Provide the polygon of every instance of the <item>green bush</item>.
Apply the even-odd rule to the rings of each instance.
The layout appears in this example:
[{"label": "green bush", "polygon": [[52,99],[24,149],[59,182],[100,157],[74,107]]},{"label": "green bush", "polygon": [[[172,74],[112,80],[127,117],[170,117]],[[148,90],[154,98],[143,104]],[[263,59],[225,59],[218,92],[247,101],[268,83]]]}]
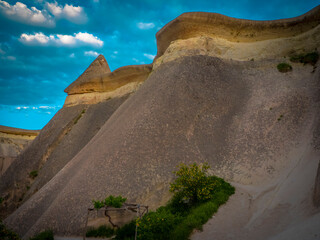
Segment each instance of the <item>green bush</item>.
[{"label": "green bush", "polygon": [[33,179],[37,177],[38,175],[38,171],[36,170],[34,170],[29,173],[29,177],[31,177]]},{"label": "green bush", "polygon": [[167,205],[159,208],[154,212],[151,212],[117,230],[116,237],[117,240],[124,239],[134,239],[136,225],[137,227],[137,239],[145,240],[154,239],[158,240],[167,239],[174,239],[181,240],[188,239],[194,228],[201,229],[203,225],[207,222],[218,209],[220,205],[224,204],[228,199],[230,195],[234,194],[235,188],[221,178],[214,176],[208,176],[207,171],[210,167],[206,164],[200,166],[196,164],[186,165],[181,163],[179,170],[174,173],[178,176],[171,185],[170,190],[175,193]]},{"label": "green bush", "polygon": [[193,204],[211,199],[213,191],[214,191],[217,184],[216,179],[207,176],[207,170],[210,168],[208,164],[203,164],[201,167],[194,163],[189,166],[181,163],[179,171],[174,172],[177,177],[174,182],[170,184],[170,191],[174,193],[179,198],[183,201]]},{"label": "green bush", "polygon": [[135,239],[136,221],[137,220],[134,220],[129,223],[118,229],[117,228],[115,240],[131,240]]},{"label": "green bush", "polygon": [[138,231],[137,234],[138,239],[149,240],[157,239],[160,240],[166,240],[168,239],[168,235],[173,228],[173,226],[177,225],[177,223],[181,221],[181,217],[178,216],[180,215],[175,215],[173,214],[165,208],[164,207],[160,207],[156,212],[151,212],[146,215],[142,218],[137,220]]},{"label": "green bush", "polygon": [[93,204],[95,209],[99,209],[105,206],[104,202],[102,201],[98,201],[92,200]]},{"label": "green bush", "polygon": [[117,208],[120,208],[122,205],[127,199],[122,197],[123,196],[119,196],[115,197],[112,195],[110,195],[110,196],[106,198],[104,202],[105,206],[109,206]]},{"label": "green bush", "polygon": [[292,71],[292,66],[286,63],[281,63],[277,65],[277,67],[278,71],[283,73],[287,72]]},{"label": "green bush", "polygon": [[122,205],[128,199],[121,197],[123,196],[118,196],[116,197],[112,195],[109,195],[105,200],[101,201],[92,200],[93,204],[95,209],[99,209],[106,206],[107,207],[111,207],[120,208]]},{"label": "green bush", "polygon": [[317,51],[305,54],[295,55],[291,57],[290,56],[290,61],[293,62],[299,62],[305,64],[310,64],[314,66],[318,60],[319,59],[319,55]]},{"label": "green bush", "polygon": [[34,237],[29,239],[30,240],[54,240],[54,238],[53,231],[49,230],[45,230],[47,231],[44,231],[40,233]]},{"label": "green bush", "polygon": [[92,228],[87,231],[86,236],[87,237],[110,237],[114,235],[115,234],[115,230],[112,228],[108,227],[104,225],[102,226],[101,226],[96,229]]}]

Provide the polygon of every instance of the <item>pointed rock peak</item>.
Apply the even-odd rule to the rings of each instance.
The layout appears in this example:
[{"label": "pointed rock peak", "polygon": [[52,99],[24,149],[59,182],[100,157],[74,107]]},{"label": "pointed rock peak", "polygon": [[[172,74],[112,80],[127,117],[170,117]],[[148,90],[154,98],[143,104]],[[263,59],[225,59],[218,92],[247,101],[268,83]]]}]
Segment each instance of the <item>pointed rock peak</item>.
[{"label": "pointed rock peak", "polygon": [[71,89],[91,80],[93,78],[99,77],[107,73],[109,73],[111,72],[108,64],[104,56],[100,54],[89,66],[73,83],[68,86],[65,90],[66,93],[70,92]]}]

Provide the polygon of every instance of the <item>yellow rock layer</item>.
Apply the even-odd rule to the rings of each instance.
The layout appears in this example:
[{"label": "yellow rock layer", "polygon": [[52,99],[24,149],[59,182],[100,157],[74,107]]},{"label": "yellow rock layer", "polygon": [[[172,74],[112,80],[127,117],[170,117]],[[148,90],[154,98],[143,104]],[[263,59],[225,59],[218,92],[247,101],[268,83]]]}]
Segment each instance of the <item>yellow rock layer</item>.
[{"label": "yellow rock layer", "polygon": [[196,12],[183,14],[167,24],[156,34],[158,51],[157,58],[164,54],[171,42],[180,39],[186,39],[203,36],[225,39],[229,42],[241,42],[246,43],[281,38],[287,38],[296,36],[308,31],[320,24],[320,5],[305,14],[294,18],[268,21],[258,21],[239,19],[228,17],[220,14],[214,13]]},{"label": "yellow rock layer", "polygon": [[94,104],[106,100],[110,98],[119,97],[132,92],[136,90],[141,83],[146,80],[150,73],[152,69],[152,65],[134,65],[132,66],[128,66],[122,67],[110,73],[105,74],[98,77],[93,78],[89,81],[77,84],[77,85],[67,91],[68,95],[65,102],[64,106],[71,106],[79,104]]}]

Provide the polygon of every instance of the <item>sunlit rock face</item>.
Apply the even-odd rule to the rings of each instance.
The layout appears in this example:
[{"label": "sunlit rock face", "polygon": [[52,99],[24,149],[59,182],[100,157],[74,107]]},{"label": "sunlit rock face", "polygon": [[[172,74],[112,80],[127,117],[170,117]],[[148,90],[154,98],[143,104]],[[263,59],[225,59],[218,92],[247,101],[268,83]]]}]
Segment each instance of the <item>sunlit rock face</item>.
[{"label": "sunlit rock face", "polygon": [[[94,104],[113,98],[121,97],[127,94],[135,92],[139,87],[147,78],[151,71],[153,65],[135,65],[131,66],[127,66],[119,68],[112,72],[106,73],[102,73],[93,77],[81,78],[85,74],[87,70],[77,79],[85,79],[87,80],[79,81],[77,80],[68,87],[65,91],[68,95],[64,105],[65,107],[72,106],[79,104]],[[94,65],[92,64],[99,60],[99,56],[90,66],[96,66],[92,68],[105,68],[105,66],[96,64]]]},{"label": "sunlit rock face", "polygon": [[[65,105],[25,151],[23,165],[9,168],[0,183],[0,190],[9,189],[18,181],[23,182],[26,173],[38,165],[39,177],[33,181],[29,192],[24,195],[23,204],[5,219],[5,223],[26,239],[41,230],[49,228],[59,235],[81,235],[87,214],[87,208],[92,206],[92,199],[102,199],[111,194],[124,196],[131,202],[141,203],[154,209],[170,200],[169,183],[174,177],[172,172],[179,163],[208,163],[212,166],[211,173],[229,180],[236,188],[236,193],[230,200],[204,228],[204,232],[193,234],[192,239],[291,239],[295,236],[301,240],[320,235],[319,188],[320,125],[320,72],[319,61],[313,65],[290,62],[290,55],[319,51],[320,6],[303,15],[297,18],[272,21],[251,21],[231,18],[217,14],[205,13],[185,13],[167,25],[157,33],[158,54],[152,65],[130,66],[120,68],[111,73],[107,71],[101,55],[92,66],[105,69],[93,77],[89,74],[69,86],[66,90],[68,94]],[[292,71],[285,73],[278,72],[277,65],[283,61],[292,65]]]}]

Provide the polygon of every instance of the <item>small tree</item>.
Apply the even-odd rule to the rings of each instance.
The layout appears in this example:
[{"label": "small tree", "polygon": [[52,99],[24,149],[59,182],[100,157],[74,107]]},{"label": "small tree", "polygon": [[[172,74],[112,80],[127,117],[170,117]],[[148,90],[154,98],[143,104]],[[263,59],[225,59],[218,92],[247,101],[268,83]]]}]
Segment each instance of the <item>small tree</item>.
[{"label": "small tree", "polygon": [[218,183],[216,179],[211,177],[207,175],[207,171],[210,167],[207,163],[199,166],[195,163],[190,165],[180,164],[179,166],[179,170],[174,172],[177,177],[174,182],[170,184],[170,192],[172,192],[182,200],[188,202],[192,204],[209,200],[211,198],[215,188]]}]

